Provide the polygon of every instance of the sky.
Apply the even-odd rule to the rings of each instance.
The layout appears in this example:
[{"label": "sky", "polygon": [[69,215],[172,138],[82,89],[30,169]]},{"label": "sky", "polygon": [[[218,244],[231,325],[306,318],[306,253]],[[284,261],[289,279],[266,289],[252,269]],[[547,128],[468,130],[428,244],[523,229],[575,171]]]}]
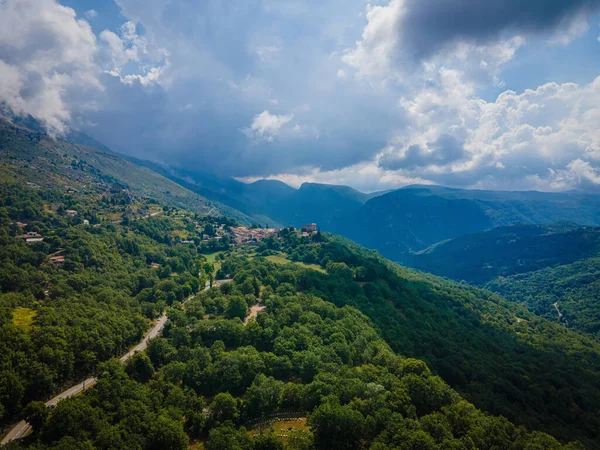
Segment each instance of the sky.
[{"label": "sky", "polygon": [[571,189],[600,190],[600,0],[379,0],[228,0],[0,0],[0,101],[18,114],[39,118],[52,136],[61,137],[71,129],[82,130],[116,151],[178,167],[211,172],[249,182],[261,178],[279,179],[295,187],[306,181],[347,185],[368,192],[422,182],[464,188],[559,191]]}]

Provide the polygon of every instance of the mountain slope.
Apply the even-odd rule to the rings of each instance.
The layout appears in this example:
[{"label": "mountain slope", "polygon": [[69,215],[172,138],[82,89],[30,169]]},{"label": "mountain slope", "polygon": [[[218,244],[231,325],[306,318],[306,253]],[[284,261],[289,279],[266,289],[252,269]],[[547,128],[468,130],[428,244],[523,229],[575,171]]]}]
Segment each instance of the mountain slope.
[{"label": "mountain slope", "polygon": [[498,276],[508,276],[532,271],[561,264],[568,264],[580,259],[600,255],[600,228],[590,227],[580,227],[574,224],[560,223],[549,225],[517,225],[494,228],[483,232],[466,235],[438,243],[420,252],[403,255],[400,261],[404,264],[427,272],[461,281],[466,281],[472,284],[482,284]]},{"label": "mountain slope", "polygon": [[600,330],[600,271],[598,263],[600,256],[600,227],[579,227],[573,224],[562,223],[550,225],[519,225],[496,228],[479,233],[459,237],[433,245],[424,251],[402,255],[401,262],[412,267],[452,279],[482,286],[500,294],[512,301],[524,304],[533,312],[547,319],[597,337]]},{"label": "mountain slope", "polygon": [[600,396],[597,386],[600,375],[600,344],[587,337],[536,316],[522,306],[509,302],[490,292],[466,286],[398,266],[342,238],[333,238],[319,255],[325,261],[339,261],[354,271],[354,280],[343,266],[328,265],[329,279],[311,270],[297,283],[304,289],[338,305],[351,305],[361,310],[373,321],[381,334],[395,351],[425,360],[448,383],[481,408],[532,428],[542,429],[565,439],[585,439],[590,447],[598,448],[600,424],[597,413]]},{"label": "mountain slope", "polygon": [[1,176],[11,179],[20,177],[31,183],[44,187],[64,186],[79,190],[95,190],[100,193],[112,188],[117,189],[127,189],[133,196],[150,197],[164,204],[186,208],[201,214],[220,215],[227,215],[244,223],[250,223],[252,219],[232,208],[215,202],[193,192],[149,169],[138,165],[115,153],[75,144],[61,140],[52,140],[42,133],[15,125],[0,117],[0,159],[3,163]]},{"label": "mountain slope", "polygon": [[[37,432],[24,443],[29,448],[85,448],[123,448],[184,450],[191,447],[212,450],[328,450],[466,448],[493,449],[581,449],[577,443],[562,445],[549,435],[515,426],[504,418],[490,416],[477,409],[431,372],[425,362],[396,355],[381,338],[367,317],[352,307],[338,307],[313,295],[305,295],[289,282],[291,277],[302,278],[305,268],[282,266],[234,253],[222,262],[235,279],[224,287],[201,294],[190,300],[184,308],[175,306],[169,310],[170,320],[163,336],[152,341],[147,351],[132,358],[125,368],[115,362],[101,365],[98,384],[86,395],[69,399],[48,412],[35,415]],[[249,302],[261,302],[264,312],[244,326],[241,319],[248,312],[243,294]],[[241,306],[240,312],[233,315],[231,305]]]},{"label": "mountain slope", "polygon": [[533,312],[549,320],[563,324],[568,327],[591,335],[600,341],[600,258],[589,258],[580,260],[572,263],[511,276],[494,278],[485,284],[486,288],[498,293],[511,301],[524,304]]},{"label": "mountain slope", "polygon": [[422,250],[438,242],[500,226],[514,224],[547,224],[562,221],[574,222],[580,225],[600,225],[600,196],[580,193],[502,192],[450,189],[438,186],[411,186],[369,200],[355,214],[349,214],[340,219],[336,231],[370,248],[377,249],[385,256],[398,261],[408,252]]}]

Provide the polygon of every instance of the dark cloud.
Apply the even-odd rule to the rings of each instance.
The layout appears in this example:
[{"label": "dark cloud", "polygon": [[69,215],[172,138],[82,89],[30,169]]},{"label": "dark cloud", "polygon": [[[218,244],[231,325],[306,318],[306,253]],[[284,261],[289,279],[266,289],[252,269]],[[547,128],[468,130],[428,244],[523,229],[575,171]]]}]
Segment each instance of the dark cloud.
[{"label": "dark cloud", "polygon": [[[94,126],[82,129],[114,150],[141,158],[160,161],[173,166],[197,167],[226,176],[267,176],[275,173],[292,172],[300,167],[317,167],[323,170],[333,170],[373,158],[387,142],[387,130],[386,111],[381,111],[381,105],[371,103],[369,96],[348,98],[335,105],[328,105],[326,100],[311,99],[312,108],[305,111],[293,111],[293,120],[270,142],[263,140],[256,142],[245,134],[244,130],[251,125],[254,115],[270,108],[272,114],[286,114],[289,110],[271,105],[256,105],[254,101],[245,101],[231,94],[231,88],[223,83],[179,84],[176,90],[166,91],[158,85],[142,86],[138,82],[128,85],[123,84],[116,78],[106,74],[102,78],[105,91],[96,110],[87,113],[86,117]],[[297,132],[292,129],[297,125],[307,128]],[[189,102],[191,108],[185,108],[185,102]],[[312,130],[315,123],[319,126]]]},{"label": "dark cloud", "polygon": [[398,170],[400,169],[413,170],[430,166],[443,166],[464,159],[466,155],[463,145],[463,141],[451,135],[445,134],[432,143],[427,143],[427,148],[417,145],[412,145],[407,148],[403,156],[390,155],[383,158],[379,161],[379,166],[386,170]]},{"label": "dark cloud", "polygon": [[525,33],[551,32],[569,23],[567,22],[580,14],[586,14],[600,7],[600,0],[406,0],[406,15],[400,24],[399,32],[403,35],[405,45],[410,47],[416,57],[427,57],[437,52],[447,45],[459,41],[482,43],[492,40],[506,32]]}]

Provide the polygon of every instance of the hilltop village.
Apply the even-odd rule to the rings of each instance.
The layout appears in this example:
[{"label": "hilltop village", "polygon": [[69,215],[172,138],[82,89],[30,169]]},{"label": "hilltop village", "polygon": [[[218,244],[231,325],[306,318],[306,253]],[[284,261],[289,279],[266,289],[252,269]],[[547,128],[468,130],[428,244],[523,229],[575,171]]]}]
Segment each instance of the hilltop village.
[{"label": "hilltop village", "polygon": [[[273,237],[277,238],[278,234],[281,229],[277,228],[244,227],[243,227],[244,226],[240,226],[228,229],[233,237],[233,241],[235,245],[252,244],[256,244],[267,238]],[[309,237],[317,233],[317,225],[314,223],[302,226],[299,231],[292,227],[300,236]]]}]

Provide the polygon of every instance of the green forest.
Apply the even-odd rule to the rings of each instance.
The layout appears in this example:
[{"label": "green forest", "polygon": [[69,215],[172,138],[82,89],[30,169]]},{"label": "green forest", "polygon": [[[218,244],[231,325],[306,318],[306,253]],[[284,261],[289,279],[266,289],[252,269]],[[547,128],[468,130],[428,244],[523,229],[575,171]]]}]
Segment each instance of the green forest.
[{"label": "green forest", "polygon": [[600,331],[600,306],[599,297],[600,269],[597,262],[600,252],[600,227],[584,227],[571,223],[556,223],[549,225],[517,225],[494,228],[483,232],[460,237],[434,245],[424,251],[406,255],[402,262],[412,267],[441,276],[480,286],[497,293],[511,301],[522,304],[535,314],[574,330],[585,333],[597,339]]},{"label": "green forest", "polygon": [[498,277],[486,283],[485,287],[495,292],[514,302],[524,303],[533,312],[552,321],[561,323],[569,328],[590,334],[600,341],[600,258],[590,258],[580,260],[573,263],[545,268],[540,270],[508,277]]},{"label": "green forest", "polygon": [[[180,245],[176,233],[182,233],[183,222],[168,216],[174,211],[165,211],[165,218],[160,216],[134,221],[126,213],[119,225],[100,220],[99,216],[124,208],[121,194],[101,198],[96,202],[50,191],[22,188],[15,184],[0,184],[0,423],[7,424],[21,415],[24,407],[33,400],[41,400],[95,371],[99,363],[120,355],[139,340],[150,324],[166,307],[195,293],[212,274],[206,271],[206,263],[199,253],[210,246],[208,242],[198,245]],[[43,236],[43,241],[31,243],[26,242],[27,233]],[[205,227],[214,228],[214,219],[205,219]],[[66,211],[78,211],[76,216],[67,215]],[[61,258],[58,264],[53,263],[53,258]]]},{"label": "green forest", "polygon": [[[423,361],[396,355],[379,335],[366,316],[351,306],[340,307],[311,294],[299,292],[297,286],[311,270],[294,265],[276,265],[258,257],[249,258],[237,255],[224,260],[223,267],[235,275],[232,282],[196,296],[184,306],[176,304],[169,309],[169,322],[163,337],[153,340],[147,351],[131,359],[125,367],[112,360],[99,366],[99,384],[87,394],[69,399],[50,410],[33,403],[24,411],[36,430],[24,445],[32,449],[186,449],[191,443],[209,450],[246,449],[373,449],[492,448],[537,449],[582,448],[577,444],[562,445],[549,435],[513,425],[507,419],[488,415],[475,408],[429,369]],[[287,411],[304,415],[311,432],[299,431],[282,440],[264,423],[272,416]],[[255,302],[262,302],[267,310],[245,326],[241,318]]]},{"label": "green forest", "polygon": [[482,409],[505,416],[512,421],[568,439],[581,438],[597,443],[600,426],[597,407],[600,397],[597,382],[600,372],[600,347],[597,342],[536,316],[521,305],[516,305],[488,291],[470,287],[401,267],[341,237],[330,237],[326,245],[298,245],[291,255],[310,259],[322,257],[322,263],[329,267],[327,277],[315,271],[307,271],[298,283],[300,290],[317,295],[340,306],[349,305],[356,307],[369,317],[385,339],[396,352],[425,360],[443,379]]}]

